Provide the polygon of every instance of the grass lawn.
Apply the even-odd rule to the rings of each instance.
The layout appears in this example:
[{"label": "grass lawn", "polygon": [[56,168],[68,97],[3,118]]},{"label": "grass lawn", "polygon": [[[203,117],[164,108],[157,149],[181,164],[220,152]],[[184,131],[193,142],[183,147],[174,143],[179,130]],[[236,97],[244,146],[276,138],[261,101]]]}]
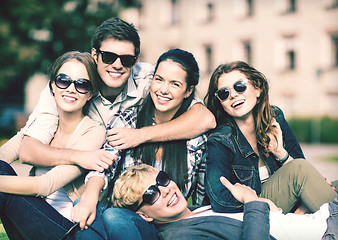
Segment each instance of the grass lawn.
[{"label": "grass lawn", "polygon": [[2,224],[0,224],[0,240],[9,240],[9,238],[8,238],[6,233],[4,229]]}]

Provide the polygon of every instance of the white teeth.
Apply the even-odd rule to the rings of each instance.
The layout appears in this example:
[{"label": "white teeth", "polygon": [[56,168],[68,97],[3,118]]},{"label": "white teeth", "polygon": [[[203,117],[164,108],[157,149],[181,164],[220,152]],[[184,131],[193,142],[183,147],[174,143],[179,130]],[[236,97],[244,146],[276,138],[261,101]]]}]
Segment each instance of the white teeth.
[{"label": "white teeth", "polygon": [[75,101],[76,99],[76,98],[68,96],[63,96],[64,99],[70,101]]},{"label": "white teeth", "polygon": [[244,103],[244,100],[238,100],[240,101],[236,101],[236,102],[232,104],[232,107],[235,107],[239,105]]},{"label": "white teeth", "polygon": [[108,73],[113,77],[118,77],[122,75],[122,73],[118,73],[110,72]]},{"label": "white teeth", "polygon": [[160,96],[158,94],[157,98],[158,96],[158,99],[165,101],[169,101],[170,99],[166,97]]},{"label": "white teeth", "polygon": [[175,202],[177,201],[177,196],[175,193],[170,200],[168,204],[168,206],[170,206]]}]

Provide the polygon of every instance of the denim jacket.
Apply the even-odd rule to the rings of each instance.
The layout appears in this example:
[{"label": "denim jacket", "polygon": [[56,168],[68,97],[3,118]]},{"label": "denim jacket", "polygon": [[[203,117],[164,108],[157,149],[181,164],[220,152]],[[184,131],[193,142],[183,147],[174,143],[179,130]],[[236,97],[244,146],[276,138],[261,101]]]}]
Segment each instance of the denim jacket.
[{"label": "denim jacket", "polygon": [[[213,210],[217,212],[234,212],[243,211],[242,204],[234,198],[228,189],[221,184],[220,179],[221,176],[227,177],[232,184],[239,183],[249,186],[256,191],[258,196],[261,192],[261,184],[258,167],[259,156],[254,151],[236,124],[236,131],[232,130],[231,126],[227,125],[221,125],[209,136],[207,144],[207,154],[206,191],[210,200]],[[275,114],[275,119],[280,125],[283,135],[284,149],[294,158],[304,158],[301,148],[296,138],[284,117],[283,113],[278,107],[273,107]],[[283,165],[275,159],[272,153],[267,157],[262,154],[260,156],[265,163],[270,176]]]}]

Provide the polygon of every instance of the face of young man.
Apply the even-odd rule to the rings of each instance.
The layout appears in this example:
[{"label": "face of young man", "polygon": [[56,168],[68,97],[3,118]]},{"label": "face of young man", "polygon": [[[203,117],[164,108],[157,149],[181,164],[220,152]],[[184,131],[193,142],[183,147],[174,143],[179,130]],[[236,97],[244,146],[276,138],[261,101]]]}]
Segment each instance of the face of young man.
[{"label": "face of young man", "polygon": [[[161,186],[158,186],[161,194],[159,198],[153,205],[145,204],[136,212],[147,221],[151,222],[152,220],[156,223],[166,223],[178,220],[183,218],[190,212],[187,207],[187,202],[184,197],[182,193],[179,189],[174,181],[170,181],[169,185],[165,187]],[[145,192],[149,186],[156,184],[157,173],[149,173],[149,181],[147,185],[144,190]]]},{"label": "face of young man", "polygon": [[[109,64],[102,61],[102,54],[96,51],[96,49],[92,49],[92,55],[97,63],[97,69],[100,76],[104,84],[101,89],[102,93],[105,97],[113,96],[115,97],[122,91],[127,80],[131,74],[132,68],[135,64],[131,67],[127,67],[123,65],[119,56],[114,62]],[[111,38],[103,41],[99,50],[101,51],[114,53],[120,55],[128,55],[135,56],[135,50],[134,46],[131,42],[127,41],[121,41]]]}]

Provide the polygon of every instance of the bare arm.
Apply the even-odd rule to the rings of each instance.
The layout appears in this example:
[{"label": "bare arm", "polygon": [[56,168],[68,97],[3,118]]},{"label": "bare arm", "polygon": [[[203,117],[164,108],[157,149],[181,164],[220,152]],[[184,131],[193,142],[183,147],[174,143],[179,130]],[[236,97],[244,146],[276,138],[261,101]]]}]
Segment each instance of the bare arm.
[{"label": "bare arm", "polygon": [[96,206],[98,202],[99,198],[99,194],[101,190],[104,185],[104,179],[101,177],[96,176],[90,178],[87,183],[86,188],[81,198],[80,202],[73,207],[71,217],[74,222],[79,222],[80,224],[80,228],[82,229],[86,228],[86,225],[91,225],[94,220],[95,220],[96,212]]},{"label": "bare arm", "polygon": [[179,139],[190,139],[199,135],[215,127],[216,125],[215,119],[213,115],[204,105],[197,103],[192,106],[189,110],[177,118],[168,122],[138,129],[122,128],[113,128],[107,131],[107,139],[111,145],[117,149],[125,149],[134,147],[145,142],[169,141]]}]

